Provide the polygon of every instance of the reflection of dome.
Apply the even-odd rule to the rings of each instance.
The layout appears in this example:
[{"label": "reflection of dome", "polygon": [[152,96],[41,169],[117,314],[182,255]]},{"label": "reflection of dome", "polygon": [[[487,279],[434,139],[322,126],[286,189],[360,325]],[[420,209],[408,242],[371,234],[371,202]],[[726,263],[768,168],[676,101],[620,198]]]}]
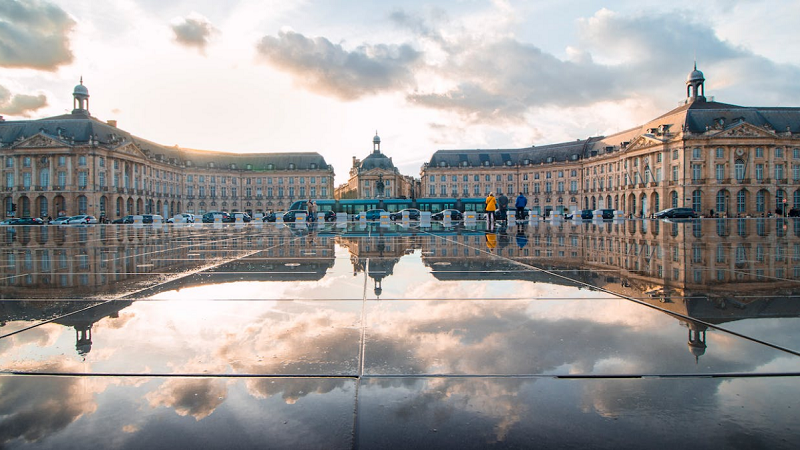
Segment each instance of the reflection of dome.
[{"label": "reflection of dome", "polygon": [[382,153],[374,152],[365,158],[360,164],[359,169],[363,171],[371,170],[377,168],[388,170],[394,170],[395,167],[390,159]]}]

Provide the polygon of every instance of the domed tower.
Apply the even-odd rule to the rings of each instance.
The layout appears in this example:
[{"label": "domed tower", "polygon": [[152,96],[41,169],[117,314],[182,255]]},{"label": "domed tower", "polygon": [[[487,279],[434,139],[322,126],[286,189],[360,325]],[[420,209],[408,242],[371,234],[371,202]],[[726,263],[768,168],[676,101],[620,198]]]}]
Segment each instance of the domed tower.
[{"label": "domed tower", "polygon": [[72,112],[74,114],[82,114],[89,115],[89,93],[87,88],[83,85],[82,76],[80,79],[80,84],[75,86],[73,93],[73,104],[74,108]]},{"label": "domed tower", "polygon": [[380,143],[381,141],[379,136],[378,135],[377,130],[376,133],[373,139],[373,153],[380,153]]},{"label": "domed tower", "polygon": [[704,102],[706,99],[704,95],[704,76],[702,72],[698,70],[695,62],[693,71],[688,76],[686,81],[687,89],[687,103],[698,101]]}]

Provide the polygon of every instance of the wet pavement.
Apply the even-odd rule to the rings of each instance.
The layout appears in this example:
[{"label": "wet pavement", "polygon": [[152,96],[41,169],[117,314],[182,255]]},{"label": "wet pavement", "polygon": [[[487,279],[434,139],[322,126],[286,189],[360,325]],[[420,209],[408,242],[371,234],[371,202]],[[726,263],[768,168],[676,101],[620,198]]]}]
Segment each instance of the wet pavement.
[{"label": "wet pavement", "polygon": [[119,225],[0,227],[0,446],[7,448],[182,448],[593,447],[798,448],[800,435],[800,219],[769,219],[603,222],[541,221],[486,230],[484,224],[329,224],[163,225]]}]

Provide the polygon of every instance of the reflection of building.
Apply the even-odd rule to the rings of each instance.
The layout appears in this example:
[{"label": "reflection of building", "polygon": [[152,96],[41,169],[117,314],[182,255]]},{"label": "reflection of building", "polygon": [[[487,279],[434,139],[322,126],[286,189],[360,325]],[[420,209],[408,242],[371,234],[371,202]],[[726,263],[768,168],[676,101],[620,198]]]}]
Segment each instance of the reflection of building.
[{"label": "reflection of building", "polygon": [[156,213],[169,217],[181,212],[198,213],[220,210],[254,212],[285,209],[295,200],[309,198],[331,198],[333,193],[333,170],[318,153],[266,153],[250,154],[201,151],[163,146],[132,135],[117,127],[116,121],[101,122],[89,114],[89,90],[81,83],[73,92],[75,108],[70,114],[36,120],[4,121],[0,118],[0,159],[3,175],[1,216],[6,217],[12,210],[12,204],[17,206],[16,216],[55,216],[61,213],[116,217],[131,214]]},{"label": "reflection of building", "polygon": [[509,194],[524,192],[529,198],[529,206],[542,212],[579,208],[614,208],[636,216],[648,215],[666,207],[686,206],[708,215],[712,209],[716,214],[757,216],[783,208],[784,204],[800,208],[800,145],[797,140],[800,129],[800,108],[743,107],[707,100],[704,94],[704,74],[695,68],[686,80],[687,97],[683,105],[643,125],[618,134],[564,143],[510,150],[439,150],[422,169],[422,192],[424,196],[459,197],[481,197],[491,191]]},{"label": "reflection of building", "polygon": [[356,198],[392,198],[401,197],[410,198],[415,197],[413,190],[414,182],[413,178],[402,175],[394,165],[391,158],[382,153],[380,149],[381,140],[377,133],[373,139],[373,152],[361,161],[353,156],[353,164],[348,182],[336,188],[335,198],[339,199]]},{"label": "reflection of building", "polygon": [[393,274],[394,267],[408,251],[419,247],[416,236],[385,236],[379,233],[361,237],[345,237],[341,236],[337,238],[337,243],[347,248],[350,253],[354,271],[354,275],[360,272],[365,272],[373,281],[373,290],[377,298],[382,294],[382,280]]}]

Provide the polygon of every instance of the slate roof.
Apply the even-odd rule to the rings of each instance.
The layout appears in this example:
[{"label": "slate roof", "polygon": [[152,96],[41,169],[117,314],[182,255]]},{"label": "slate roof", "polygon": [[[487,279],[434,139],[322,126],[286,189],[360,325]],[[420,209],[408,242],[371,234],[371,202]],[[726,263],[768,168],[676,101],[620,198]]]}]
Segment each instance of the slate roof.
[{"label": "slate roof", "polygon": [[359,168],[360,170],[365,171],[371,170],[377,168],[388,170],[396,171],[396,168],[389,157],[379,152],[373,152],[361,161]]},{"label": "slate roof", "polygon": [[191,166],[204,167],[210,162],[214,163],[215,168],[227,168],[236,163],[236,169],[244,169],[249,163],[255,171],[267,170],[268,164],[273,164],[273,170],[287,170],[290,164],[294,164],[297,170],[309,169],[315,163],[317,169],[326,170],[330,168],[323,157],[317,152],[263,153],[233,153],[164,146],[133,135],[123,130],[110,125],[86,114],[77,113],[57,116],[35,120],[9,121],[0,122],[0,142],[3,147],[8,147],[20,138],[27,138],[40,133],[56,138],[77,146],[89,144],[92,137],[96,138],[100,146],[115,147],[124,142],[134,142],[149,156],[163,155],[165,162],[170,162],[170,158],[175,158],[175,163],[180,164],[191,160]]},{"label": "slate roof", "polygon": [[756,126],[770,128],[779,134],[789,130],[794,134],[800,133],[800,107],[746,107],[710,101],[694,101],[680,106],[640,126],[611,135],[555,144],[514,149],[485,149],[439,150],[434,153],[426,166],[431,167],[439,167],[443,161],[447,167],[461,166],[465,162],[472,167],[484,165],[484,161],[489,161],[490,166],[501,166],[510,160],[512,165],[523,164],[528,160],[530,164],[546,163],[551,158],[550,162],[561,162],[574,159],[576,154],[581,159],[606,152],[609,146],[618,151],[623,143],[632,142],[637,136],[649,134],[652,129],[667,124],[671,133],[679,133],[684,130],[701,135],[709,129],[722,129],[736,125],[743,121]]}]

